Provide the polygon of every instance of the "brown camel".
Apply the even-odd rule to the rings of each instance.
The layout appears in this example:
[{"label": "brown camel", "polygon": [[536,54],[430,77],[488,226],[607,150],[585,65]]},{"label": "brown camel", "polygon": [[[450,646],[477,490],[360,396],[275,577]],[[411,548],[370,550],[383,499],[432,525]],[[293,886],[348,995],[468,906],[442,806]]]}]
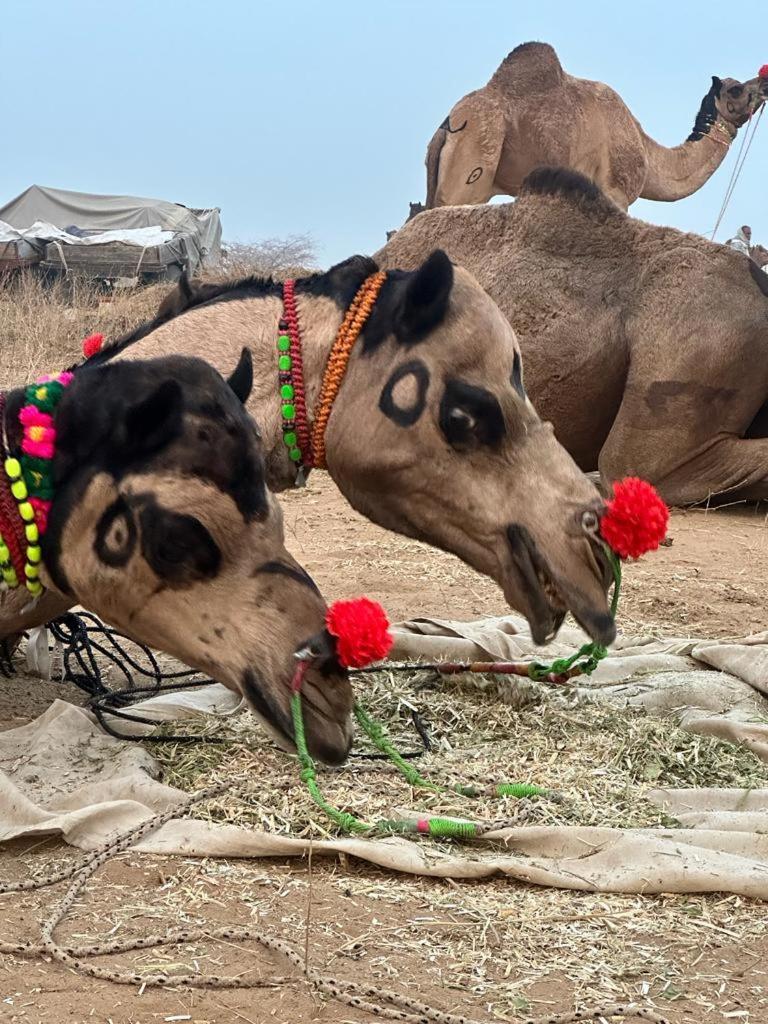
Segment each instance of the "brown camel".
[{"label": "brown camel", "polygon": [[[5,592],[0,607],[0,637],[12,637],[80,604],[139,641],[166,652],[243,695],[280,744],[291,747],[294,735],[289,698],[297,652],[308,643],[327,654],[307,674],[304,706],[309,743],[316,756],[332,764],[344,761],[351,743],[352,690],[346,673],[337,665],[325,628],[326,605],[310,578],[285,549],[280,507],[266,488],[262,445],[255,425],[242,407],[252,387],[252,366],[247,350],[227,383],[203,360],[178,357],[130,362],[116,360],[77,369],[55,412],[54,492],[42,549],[40,577],[47,589],[33,602],[23,585]],[[20,387],[5,395],[0,436],[15,456],[20,446],[19,412],[26,398]],[[0,514],[5,542],[24,526],[4,483]]]},{"label": "brown camel", "polygon": [[743,254],[695,235],[649,224],[625,215],[583,176],[568,170],[539,169],[529,177],[517,202],[479,207],[449,207],[427,211],[404,226],[375,258],[384,266],[417,266],[434,245],[441,245],[453,260],[468,268],[496,301],[518,333],[525,360],[527,391],[543,418],[553,422],[556,435],[586,472],[598,469],[608,481],[633,473],[653,480],[669,503],[689,505],[723,493],[742,498],[768,498],[768,276]]},{"label": "brown camel", "polygon": [[768,79],[755,78],[745,83],[714,77],[696,117],[693,131],[682,144],[668,149],[649,137],[618,94],[605,84],[571,76],[564,71],[554,50],[549,44],[530,42],[517,47],[505,58],[486,86],[461,98],[429,142],[427,153],[427,207],[486,203],[494,195],[517,196],[524,178],[538,166],[561,166],[577,170],[594,180],[611,199],[625,211],[637,198],[665,201],[679,200],[699,190],[722,163],[737,132],[768,96]]},{"label": "brown camel", "polygon": [[[466,270],[454,268],[444,253],[435,252],[411,272],[394,271],[388,274],[351,356],[325,432],[327,469],[354,508],[380,525],[454,553],[500,584],[510,605],[526,615],[538,643],[557,631],[567,608],[593,637],[609,643],[616,631],[606,603],[607,569],[592,535],[601,506],[599,494],[538,417],[522,392],[519,348],[512,330],[498,308]],[[281,285],[257,278],[198,289],[185,283],[165,302],[157,318],[94,358],[139,358],[176,353],[202,356],[225,369],[245,344],[252,348],[256,378],[249,406],[263,430],[269,486],[278,491],[296,485],[297,473],[284,443],[279,392],[277,339],[284,310]],[[355,257],[326,272],[295,283],[308,411],[313,420],[331,345],[354,295],[378,267],[369,258]]]}]

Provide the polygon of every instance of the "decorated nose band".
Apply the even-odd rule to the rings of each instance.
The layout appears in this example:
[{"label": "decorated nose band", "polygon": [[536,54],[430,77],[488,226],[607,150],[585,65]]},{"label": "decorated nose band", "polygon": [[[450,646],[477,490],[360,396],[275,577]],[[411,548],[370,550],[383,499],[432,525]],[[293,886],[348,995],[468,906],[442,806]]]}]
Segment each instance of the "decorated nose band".
[{"label": "decorated nose band", "polygon": [[[328,609],[325,622],[326,631],[332,643],[337,661],[346,669],[364,668],[385,658],[394,643],[386,613],[380,604],[366,597],[356,599],[335,601]],[[291,686],[293,692],[299,692],[305,674],[311,663],[324,653],[311,644],[297,651],[295,656],[298,662]]]},{"label": "decorated nose band", "polygon": [[654,487],[646,481],[635,477],[627,477],[614,485],[612,498],[605,503],[605,510],[601,516],[591,510],[584,513],[582,524],[585,531],[605,544],[615,556],[621,559],[631,558],[636,559],[649,552],[658,549],[665,538],[669,520],[669,510]]}]

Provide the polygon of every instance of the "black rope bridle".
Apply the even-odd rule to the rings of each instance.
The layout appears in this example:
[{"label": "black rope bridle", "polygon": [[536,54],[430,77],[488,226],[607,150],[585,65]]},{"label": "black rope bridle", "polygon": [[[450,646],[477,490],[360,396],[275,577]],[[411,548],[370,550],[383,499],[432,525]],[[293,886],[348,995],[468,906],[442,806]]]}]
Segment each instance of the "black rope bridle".
[{"label": "black rope bridle", "polygon": [[[212,680],[193,670],[167,671],[162,668],[155,653],[148,647],[103,623],[89,611],[67,612],[48,623],[47,627],[56,641],[61,645],[63,656],[62,682],[72,684],[88,696],[86,707],[93,712],[103,729],[114,738],[136,742],[188,744],[199,743],[228,743],[228,738],[208,735],[204,736],[180,733],[156,735],[134,735],[118,731],[108,718],[157,727],[158,722],[129,710],[131,706],[144,699],[166,693],[211,685]],[[402,753],[404,758],[414,759],[431,750],[432,746],[427,727],[417,711],[410,708],[412,724],[420,739],[422,748]],[[15,675],[8,647],[3,643],[0,647],[0,672],[7,677]],[[121,682],[114,686],[108,685],[97,655],[117,672]],[[360,759],[377,760],[386,758],[385,754],[362,752],[349,755]],[[137,685],[137,680],[147,680],[144,685]]]}]

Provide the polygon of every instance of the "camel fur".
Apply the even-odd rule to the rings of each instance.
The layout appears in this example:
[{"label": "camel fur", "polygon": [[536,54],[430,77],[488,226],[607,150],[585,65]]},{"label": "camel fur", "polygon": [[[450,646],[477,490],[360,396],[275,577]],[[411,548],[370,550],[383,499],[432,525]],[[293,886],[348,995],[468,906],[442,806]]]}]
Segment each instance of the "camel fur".
[{"label": "camel fur", "polygon": [[715,77],[701,104],[692,132],[683,143],[671,148],[660,145],[646,133],[618,94],[604,83],[573,77],[563,70],[555,50],[549,44],[530,42],[517,47],[504,59],[486,86],[459,99],[434,135],[427,148],[427,207],[486,203],[493,195],[518,195],[524,178],[538,166],[560,166],[575,169],[595,181],[612,201],[625,210],[638,198],[672,202],[690,195],[702,187],[722,163],[737,132],[768,96],[768,81],[755,78],[743,84],[735,79]]},{"label": "camel fur", "polygon": [[542,417],[553,423],[556,435],[585,472],[599,469],[607,482],[633,473],[653,481],[670,504],[693,504],[721,494],[734,498],[768,498],[768,277],[747,256],[696,235],[646,223],[625,215],[583,176],[567,170],[540,169],[530,176],[517,202],[479,207],[448,207],[424,212],[402,228],[375,257],[384,266],[414,266],[437,244],[457,263],[467,267],[499,305],[516,330],[524,356],[526,388]]}]

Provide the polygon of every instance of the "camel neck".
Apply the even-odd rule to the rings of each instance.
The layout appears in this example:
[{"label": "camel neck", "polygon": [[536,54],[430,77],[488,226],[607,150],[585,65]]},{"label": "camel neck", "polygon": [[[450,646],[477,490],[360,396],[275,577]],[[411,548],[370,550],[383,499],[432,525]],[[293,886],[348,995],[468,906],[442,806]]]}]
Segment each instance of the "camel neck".
[{"label": "camel neck", "polygon": [[659,201],[675,201],[691,195],[704,185],[725,159],[736,131],[722,119],[717,117],[706,133],[695,139],[690,138],[676,147],[664,147],[645,134],[644,143],[647,165],[646,179],[639,197]]}]

